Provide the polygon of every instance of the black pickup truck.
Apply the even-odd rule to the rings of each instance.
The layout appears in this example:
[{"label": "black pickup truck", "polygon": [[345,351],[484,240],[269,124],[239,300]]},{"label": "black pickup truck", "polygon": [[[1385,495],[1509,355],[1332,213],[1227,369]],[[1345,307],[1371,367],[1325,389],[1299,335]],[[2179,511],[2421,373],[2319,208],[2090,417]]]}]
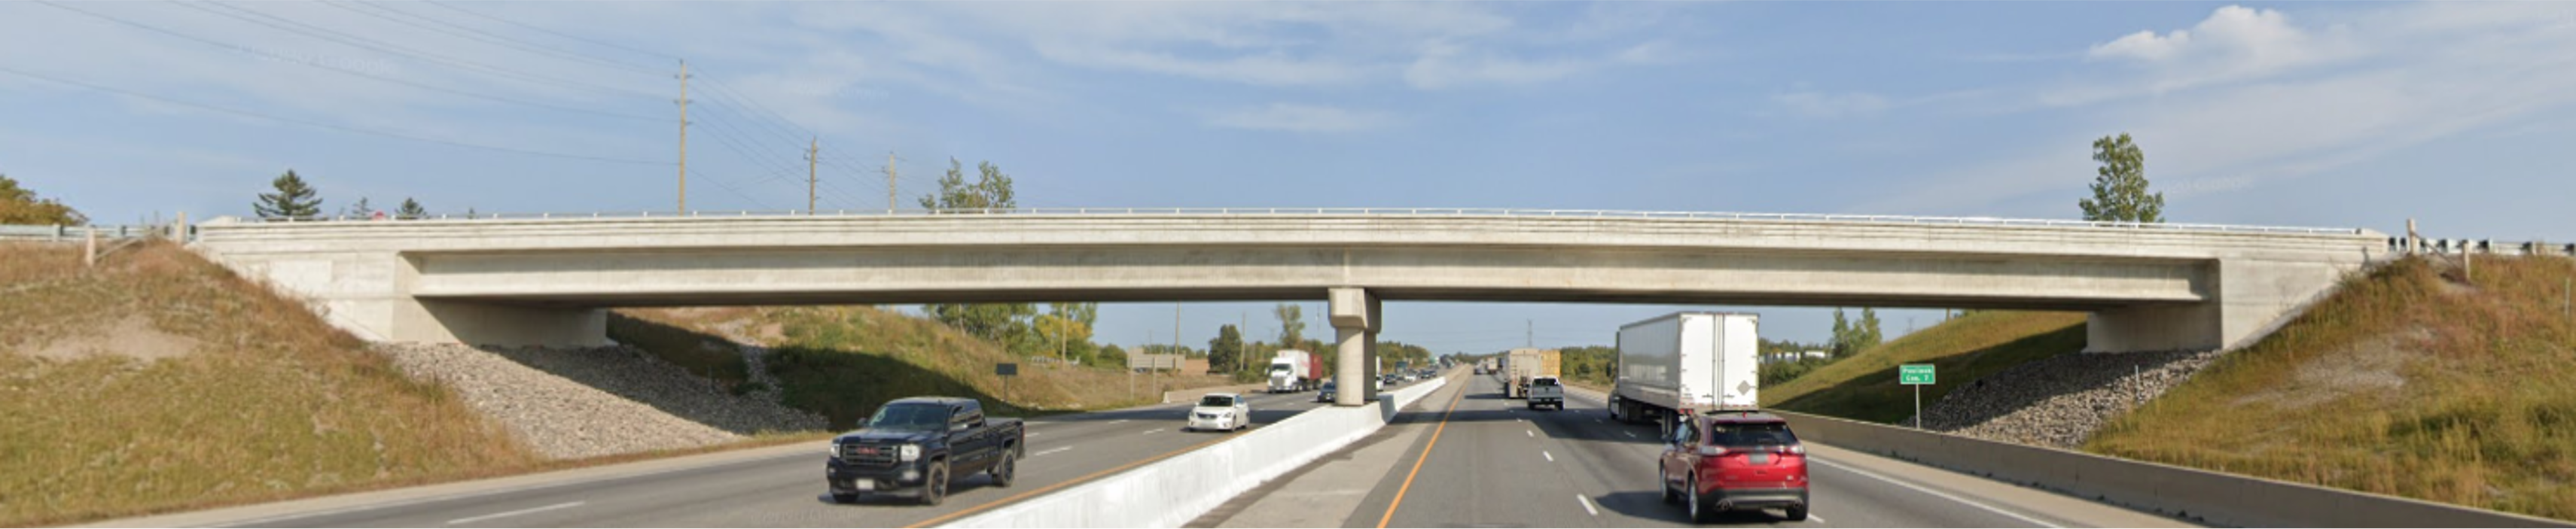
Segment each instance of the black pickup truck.
[{"label": "black pickup truck", "polygon": [[989,472],[995,487],[1009,487],[1014,479],[1016,460],[1024,455],[1024,427],[1019,419],[986,417],[975,399],[943,397],[916,397],[895,400],[880,407],[861,429],[835,437],[825,471],[829,490],[835,501],[847,503],[868,492],[913,492],[923,505],[938,505],[947,494],[950,484],[960,477]]}]

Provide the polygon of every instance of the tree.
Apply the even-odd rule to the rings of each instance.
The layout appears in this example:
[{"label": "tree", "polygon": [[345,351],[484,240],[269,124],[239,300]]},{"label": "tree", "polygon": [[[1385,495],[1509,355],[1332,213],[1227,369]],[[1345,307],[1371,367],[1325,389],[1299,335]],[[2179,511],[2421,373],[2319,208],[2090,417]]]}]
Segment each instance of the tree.
[{"label": "tree", "polygon": [[1833,322],[1829,338],[1829,343],[1831,355],[1836,358],[1843,358],[1854,352],[1848,347],[1852,340],[1852,328],[1848,322],[1842,308],[1837,307],[1833,313]]},{"label": "tree", "polygon": [[1011,178],[989,161],[979,162],[977,182],[967,184],[959,161],[951,158],[951,167],[938,181],[940,188],[935,194],[922,196],[918,202],[927,210],[1011,209],[1016,207],[1015,194]]},{"label": "tree", "polygon": [[1103,365],[1115,366],[1123,369],[1127,366],[1128,358],[1123,348],[1114,344],[1101,346],[1097,355],[1098,362]]},{"label": "tree", "polygon": [[[1037,312],[1033,304],[933,304],[924,307],[935,319],[980,337],[1000,342],[1016,354],[1029,354],[1053,345],[1045,343],[1031,332]],[[920,205],[931,210],[980,209],[984,208],[1007,209],[1016,206],[1010,178],[989,162],[979,163],[980,177],[973,185],[966,183],[959,162],[952,158],[950,170],[939,180],[940,188],[934,193],[920,197]]]},{"label": "tree", "polygon": [[263,219],[273,220],[284,219],[311,219],[321,214],[323,201],[318,196],[318,191],[311,187],[291,169],[271,182],[276,193],[261,193],[254,205],[255,213]]},{"label": "tree", "polygon": [[1853,329],[1855,341],[1853,349],[1855,353],[1873,348],[1883,342],[1883,335],[1881,327],[1881,322],[1875,314],[1873,309],[1864,307],[1858,326]]},{"label": "tree", "polygon": [[2144,173],[2142,152],[2126,132],[2115,137],[2107,136],[2095,141],[2093,159],[2101,164],[2091,188],[2094,198],[2079,200],[2085,219],[2091,221],[2157,223],[2164,222],[2161,212],[2164,202],[2162,194],[2148,192],[2149,182]]},{"label": "tree", "polygon": [[343,216],[360,219],[366,219],[375,215],[378,211],[373,209],[369,201],[366,197],[362,197],[343,210]]},{"label": "tree", "polygon": [[88,219],[74,209],[55,200],[39,198],[32,190],[23,188],[13,179],[0,174],[0,224],[80,226],[88,224]]},{"label": "tree", "polygon": [[1222,325],[1217,336],[1209,341],[1209,349],[1210,371],[1217,373],[1231,373],[1241,371],[1244,364],[1244,345],[1238,328],[1234,325]]},{"label": "tree", "polygon": [[406,197],[397,210],[397,217],[400,219],[409,220],[426,218],[432,214],[424,208],[412,198]]},{"label": "tree", "polygon": [[1089,342],[1097,316],[1098,303],[1048,303],[1048,314],[1035,317],[1033,331],[1038,333],[1037,344],[1044,352],[1061,354],[1063,358],[1080,361],[1092,356],[1093,348]]},{"label": "tree", "polygon": [[1296,347],[1304,343],[1303,331],[1306,325],[1302,317],[1302,308],[1295,304],[1283,303],[1274,307],[1273,314],[1280,320],[1281,326],[1280,343],[1292,347]]}]

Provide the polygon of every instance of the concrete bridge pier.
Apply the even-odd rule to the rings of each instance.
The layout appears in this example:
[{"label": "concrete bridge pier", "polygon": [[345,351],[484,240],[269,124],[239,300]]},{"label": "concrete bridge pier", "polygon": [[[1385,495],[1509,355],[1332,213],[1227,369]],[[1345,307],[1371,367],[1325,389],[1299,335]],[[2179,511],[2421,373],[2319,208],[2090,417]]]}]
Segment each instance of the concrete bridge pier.
[{"label": "concrete bridge pier", "polygon": [[1375,336],[1381,328],[1381,304],[1378,298],[1363,288],[1331,288],[1328,295],[1330,321],[1336,331],[1336,346],[1337,356],[1335,378],[1338,388],[1334,404],[1340,406],[1361,406],[1376,398]]}]

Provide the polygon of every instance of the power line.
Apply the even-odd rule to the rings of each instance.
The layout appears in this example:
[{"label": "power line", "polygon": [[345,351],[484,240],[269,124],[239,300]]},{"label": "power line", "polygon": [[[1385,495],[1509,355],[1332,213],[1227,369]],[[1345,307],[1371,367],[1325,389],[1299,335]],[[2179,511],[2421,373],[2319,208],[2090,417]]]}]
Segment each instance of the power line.
[{"label": "power line", "polygon": [[[543,76],[445,56],[300,22],[276,15],[218,2],[186,2],[171,0],[176,4],[207,12],[265,25],[323,39],[386,53],[405,56],[512,78],[604,93],[654,99],[659,99],[664,96],[639,91]],[[328,6],[396,23],[418,26],[417,24],[333,3],[323,3]],[[210,10],[203,6],[211,6],[256,16],[305,29],[280,26],[274,23],[246,18],[234,14]],[[314,31],[331,34],[320,35]]]},{"label": "power line", "polygon": [[[702,129],[718,140],[720,145],[768,171],[772,175],[783,173],[791,173],[796,168],[791,164],[781,164],[774,159],[754,154],[758,150],[750,145],[739,131],[723,121],[709,121],[705,123],[718,124],[717,128]],[[846,195],[847,192],[835,187],[825,189]],[[755,185],[768,182],[761,181],[751,184]],[[847,195],[835,198],[848,199]]]},{"label": "power line", "polygon": [[564,51],[540,44],[532,43],[466,26],[393,8],[389,5],[367,2],[357,2],[352,4],[458,29],[472,33],[471,35],[449,30],[420,26],[425,29],[521,50],[550,55],[652,75],[660,75],[663,70],[650,66],[640,65]]},{"label": "power line", "polygon": [[39,0],[41,4],[132,27],[190,40],[231,50],[343,73],[376,80],[456,95],[497,102],[552,109],[560,111],[633,119],[663,119],[659,118],[644,118],[634,115],[579,108],[435,86],[326,64],[319,61],[291,57],[182,33],[167,29],[47,1]]},{"label": "power line", "polygon": [[453,146],[522,154],[640,165],[672,165],[666,162],[560,153],[460,142],[291,118],[275,116],[256,112],[182,101],[121,89],[34,73],[0,66],[0,71],[24,77],[177,105],[286,123],[339,131]]},{"label": "power line", "polygon": [[[754,123],[763,127],[765,131],[789,141],[803,141],[808,138],[821,136],[815,132],[786,118],[750,97],[745,96],[725,83],[708,78],[710,101],[724,107],[728,107],[728,111],[749,118]],[[859,167],[839,155],[840,149],[826,151],[834,154],[820,155],[821,163],[831,165],[851,173],[851,177],[862,182],[874,182],[865,174],[873,172]],[[930,184],[922,181],[917,177],[899,177],[897,182],[911,182],[917,184]]]},{"label": "power line", "polygon": [[679,60],[679,57],[581,37],[549,30],[541,27],[514,21],[492,15],[469,10],[442,2],[433,0],[426,3],[447,9],[536,31],[571,40],[674,60]]}]

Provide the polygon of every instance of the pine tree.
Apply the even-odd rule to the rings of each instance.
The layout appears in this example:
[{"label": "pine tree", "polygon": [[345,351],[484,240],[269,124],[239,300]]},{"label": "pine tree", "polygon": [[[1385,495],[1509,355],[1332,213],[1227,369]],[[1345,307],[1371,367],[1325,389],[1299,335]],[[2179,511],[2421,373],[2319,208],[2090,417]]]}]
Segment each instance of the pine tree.
[{"label": "pine tree", "polygon": [[378,212],[372,208],[368,198],[362,197],[343,210],[342,216],[344,217],[364,220],[370,218]]},{"label": "pine tree", "polygon": [[271,182],[276,192],[260,194],[254,208],[256,214],[265,220],[296,219],[311,219],[321,214],[323,200],[318,197],[318,191],[310,186],[291,169]]},{"label": "pine tree", "polygon": [[405,220],[410,220],[427,218],[431,214],[412,198],[406,197],[397,211],[397,218]]}]

